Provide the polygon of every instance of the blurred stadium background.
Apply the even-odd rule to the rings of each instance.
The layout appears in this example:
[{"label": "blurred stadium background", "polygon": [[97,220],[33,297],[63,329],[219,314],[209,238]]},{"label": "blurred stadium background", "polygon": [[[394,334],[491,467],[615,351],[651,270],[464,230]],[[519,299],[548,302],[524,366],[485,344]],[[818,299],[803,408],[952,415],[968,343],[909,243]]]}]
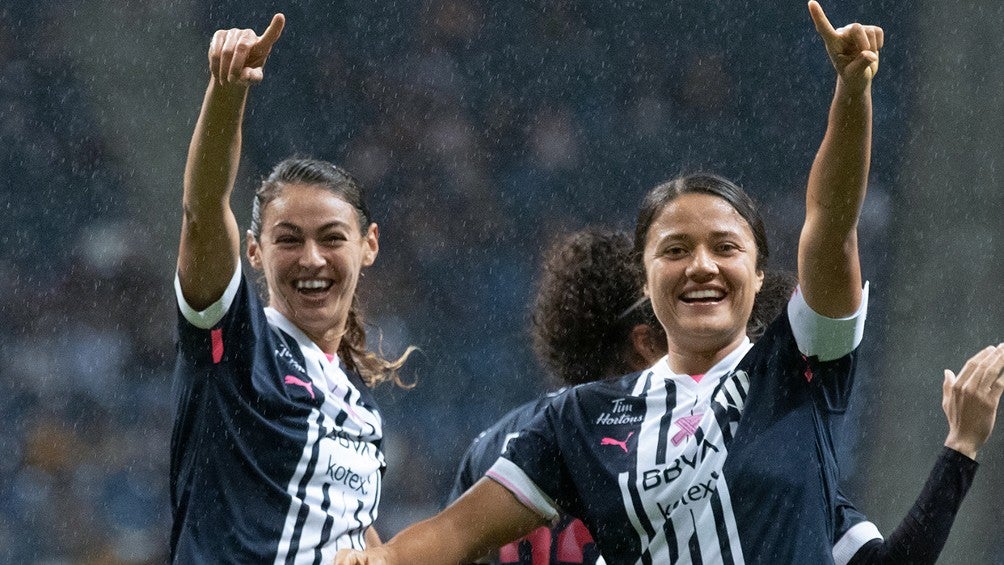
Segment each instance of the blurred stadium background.
[{"label": "blurred stadium background", "polygon": [[[212,31],[221,27],[264,27],[274,11],[286,12],[288,25],[251,100],[243,165],[233,204],[245,227],[255,182],[277,161],[293,152],[341,162],[364,182],[381,230],[381,255],[361,284],[364,306],[391,354],[412,343],[422,348],[405,373],[419,382],[413,391],[379,389],[388,429],[389,469],[379,525],[385,536],[439,508],[468,440],[504,412],[549,386],[528,347],[528,309],[540,250],[558,233],[592,224],[630,228],[640,196],[655,183],[685,170],[710,169],[740,181],[766,209],[775,267],[792,268],[808,167],[823,132],[834,76],[802,2],[543,0],[300,1],[4,0],[0,10],[0,563],[155,563],[164,561],[170,524],[167,465],[172,413],[170,374],[175,316],[172,286],[184,155],[208,74],[204,52]],[[939,395],[942,368],[958,368],[971,353],[1002,338],[1002,175],[1004,171],[1004,41],[999,29],[1004,3],[979,0],[832,2],[823,4],[836,25],[856,20],[883,25],[887,41],[876,86],[873,176],[861,228],[865,270],[873,286],[868,338],[854,406],[841,435],[843,470],[851,497],[887,534],[911,505],[945,436]],[[1004,563],[1004,430],[999,429],[981,454],[982,466],[943,556],[944,563]]]}]

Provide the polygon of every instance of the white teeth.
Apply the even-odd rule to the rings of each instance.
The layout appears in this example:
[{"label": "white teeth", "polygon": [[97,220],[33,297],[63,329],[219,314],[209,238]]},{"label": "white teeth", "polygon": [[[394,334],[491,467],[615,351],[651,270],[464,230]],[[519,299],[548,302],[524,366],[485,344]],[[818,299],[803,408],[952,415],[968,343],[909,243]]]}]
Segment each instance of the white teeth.
[{"label": "white teeth", "polygon": [[708,289],[710,290],[696,290],[688,292],[683,295],[684,299],[694,300],[705,299],[719,299],[724,297],[724,293],[720,291]]},{"label": "white teeth", "polygon": [[296,282],[296,288],[309,290],[326,288],[329,284],[329,281],[319,280],[300,280]]}]

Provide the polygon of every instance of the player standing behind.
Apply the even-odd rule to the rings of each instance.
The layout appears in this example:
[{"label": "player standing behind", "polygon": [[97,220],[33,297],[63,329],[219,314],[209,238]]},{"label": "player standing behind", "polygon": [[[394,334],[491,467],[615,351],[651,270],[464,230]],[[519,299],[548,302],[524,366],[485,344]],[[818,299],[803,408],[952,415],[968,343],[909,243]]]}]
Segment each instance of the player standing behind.
[{"label": "player standing behind", "polygon": [[253,562],[302,563],[329,562],[339,548],[362,548],[379,540],[371,526],[376,516],[385,462],[381,449],[382,419],[367,388],[384,380],[394,380],[404,358],[391,362],[367,351],[355,293],[361,270],[374,262],[378,251],[378,231],[364,203],[362,190],[348,174],[328,162],[295,158],[279,163],[256,192],[247,239],[247,260],[262,276],[267,293],[267,308],[261,303],[250,275],[242,272],[239,233],[230,202],[241,153],[242,124],[249,87],[263,79],[263,67],[284,26],[284,17],[278,13],[261,36],[248,29],[217,30],[208,49],[211,76],[189,149],[184,178],[183,215],[175,286],[179,308],[179,339],[175,378],[177,409],[171,446],[172,560],[179,563]]}]

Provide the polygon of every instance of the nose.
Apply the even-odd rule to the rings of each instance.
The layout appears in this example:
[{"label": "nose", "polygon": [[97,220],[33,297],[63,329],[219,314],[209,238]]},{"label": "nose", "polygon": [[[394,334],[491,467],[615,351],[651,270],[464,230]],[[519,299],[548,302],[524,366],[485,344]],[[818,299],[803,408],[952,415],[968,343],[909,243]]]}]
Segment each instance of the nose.
[{"label": "nose", "polygon": [[307,240],[304,245],[299,259],[299,263],[302,267],[313,268],[317,268],[321,267],[326,263],[319,244],[312,240]]},{"label": "nose", "polygon": [[698,247],[692,253],[691,260],[686,269],[686,275],[693,280],[700,282],[709,280],[718,274],[718,266],[714,256],[710,251],[702,247]]}]

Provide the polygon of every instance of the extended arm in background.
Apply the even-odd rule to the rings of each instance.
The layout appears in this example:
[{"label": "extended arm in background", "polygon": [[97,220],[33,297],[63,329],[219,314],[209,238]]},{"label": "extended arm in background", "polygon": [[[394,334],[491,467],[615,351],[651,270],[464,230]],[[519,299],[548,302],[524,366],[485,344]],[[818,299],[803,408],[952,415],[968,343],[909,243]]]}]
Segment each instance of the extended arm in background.
[{"label": "extended arm in background", "polygon": [[406,565],[453,564],[470,562],[544,524],[543,518],[521,502],[506,488],[489,478],[483,478],[455,502],[437,515],[408,527],[382,546],[364,551],[340,550],[336,556],[334,565]]},{"label": "extended arm in background", "polygon": [[810,14],[837,74],[836,88],[829,112],[827,130],[809,174],[806,198],[806,217],[800,238],[798,254],[799,282],[807,304],[818,314],[832,318],[846,317],[856,312],[861,302],[862,282],[857,239],[857,226],[866,190],[870,163],[872,128],[871,84],[878,67],[878,53],[884,41],[882,28],[855,23],[835,30],[818,3],[813,0],[809,2]]},{"label": "extended arm in background", "polygon": [[263,68],[272,47],[283,31],[285,20],[283,14],[276,14],[263,34],[259,36],[249,29],[218,30],[211,41],[208,53],[211,76],[189,148],[184,176],[183,213],[178,262],[178,274],[183,294],[188,304],[197,310],[207,307],[220,298],[231,279],[240,254],[240,234],[229,202],[236,176],[241,152],[243,114],[249,86],[263,80]]},{"label": "extended arm in background", "polygon": [[975,459],[980,448],[985,444],[993,429],[1001,396],[1004,391],[1004,343],[995,347],[987,347],[968,360],[957,377],[951,370],[945,370],[942,405],[950,428],[944,450],[933,468],[919,497],[907,515],[886,541],[873,540],[861,547],[849,562],[851,565],[911,563],[920,564],[935,563],[943,548],[962,502],[973,480],[977,466]]}]

